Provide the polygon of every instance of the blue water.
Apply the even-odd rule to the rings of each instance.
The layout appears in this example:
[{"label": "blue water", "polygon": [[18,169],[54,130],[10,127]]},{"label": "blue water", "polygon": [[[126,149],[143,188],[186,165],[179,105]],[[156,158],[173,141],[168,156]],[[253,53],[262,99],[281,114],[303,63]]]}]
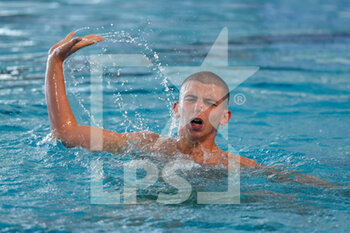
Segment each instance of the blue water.
[{"label": "blue water", "polygon": [[[104,231],[213,231],[217,231],[347,232],[350,219],[349,207],[350,163],[350,35],[348,26],[350,22],[350,2],[345,0],[303,1],[272,0],[230,1],[151,1],[74,0],[56,1],[0,1],[0,161],[0,231],[18,232],[55,231],[89,232]],[[282,183],[268,177],[259,169],[243,169],[241,173],[241,203],[236,205],[199,205],[193,196],[183,203],[176,205],[163,205],[155,202],[156,194],[167,188],[161,182],[140,194],[138,205],[93,205],[90,201],[90,164],[98,158],[104,162],[106,189],[119,187],[123,163],[129,159],[129,155],[93,154],[80,148],[68,149],[58,142],[51,140],[44,91],[44,77],[48,49],[70,31],[78,30],[78,34],[99,33],[107,36],[104,42],[79,52],[68,60],[65,67],[68,95],[79,124],[90,124],[90,85],[88,56],[95,54],[145,54],[155,65],[145,68],[130,68],[111,67],[104,70],[103,127],[120,132],[150,130],[161,133],[170,118],[170,108],[179,95],[177,89],[161,75],[161,69],[170,66],[199,66],[224,26],[229,30],[229,66],[259,66],[260,70],[232,91],[232,96],[238,93],[245,94],[246,102],[242,105],[230,104],[233,116],[229,125],[229,141],[219,137],[217,143],[225,149],[230,145],[241,155],[275,168],[316,176],[335,186],[324,187],[286,182]],[[222,191],[225,187],[225,170],[201,167],[187,175],[195,188]]]}]

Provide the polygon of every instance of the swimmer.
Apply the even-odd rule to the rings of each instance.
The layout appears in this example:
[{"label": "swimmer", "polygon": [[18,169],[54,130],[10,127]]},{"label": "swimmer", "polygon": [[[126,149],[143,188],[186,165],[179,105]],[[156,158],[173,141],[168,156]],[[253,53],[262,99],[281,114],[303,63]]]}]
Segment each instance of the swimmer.
[{"label": "swimmer", "polygon": [[[45,82],[46,98],[52,135],[59,140],[67,147],[83,147],[93,152],[106,151],[116,154],[120,154],[127,151],[130,147],[143,152],[160,152],[171,155],[184,154],[190,157],[196,163],[208,166],[224,165],[227,169],[229,156],[242,167],[267,167],[248,158],[231,154],[222,150],[216,145],[215,140],[218,128],[226,124],[231,119],[231,111],[227,109],[229,101],[229,90],[225,82],[214,73],[206,71],[195,73],[185,79],[180,89],[179,101],[173,104],[174,115],[179,121],[177,138],[166,138],[155,133],[151,132],[119,133],[91,126],[79,125],[72,111],[66,94],[63,67],[64,60],[78,50],[104,40],[101,36],[92,34],[84,37],[73,38],[76,33],[72,32],[63,40],[59,42],[50,49],[48,58]],[[281,180],[285,178],[289,181],[327,186],[328,184],[313,176],[276,171],[275,169],[268,169],[265,173]],[[102,147],[97,146],[102,144]]]},{"label": "swimmer", "polygon": [[[142,151],[155,151],[173,155],[180,153],[187,155],[197,163],[210,166],[222,165],[228,167],[228,157],[229,153],[222,150],[216,145],[215,140],[218,128],[224,125],[230,120],[231,112],[227,109],[229,100],[229,90],[225,82],[218,76],[211,72],[201,72],[193,74],[184,81],[181,87],[179,101],[175,103],[173,107],[175,118],[179,119],[179,128],[177,138],[165,138],[153,132],[119,133],[103,129],[90,126],[79,125],[72,111],[66,94],[63,70],[63,64],[66,58],[78,50],[103,40],[102,36],[94,35],[73,38],[76,33],[72,32],[66,38],[55,45],[50,49],[47,64],[45,89],[46,87],[46,98],[51,130],[53,136],[60,140],[66,147],[81,147],[86,148],[94,152],[103,151],[111,152],[117,154],[125,152],[131,145],[136,149]],[[241,166],[256,166],[259,164],[252,160],[241,156],[235,155]],[[101,135],[103,143],[102,148],[98,148],[93,144],[101,142],[98,135]]]}]

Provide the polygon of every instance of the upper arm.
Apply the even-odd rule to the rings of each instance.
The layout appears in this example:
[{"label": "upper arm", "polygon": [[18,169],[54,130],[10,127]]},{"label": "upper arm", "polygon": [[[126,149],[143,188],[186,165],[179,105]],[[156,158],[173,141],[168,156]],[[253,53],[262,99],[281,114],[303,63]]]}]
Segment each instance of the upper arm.
[{"label": "upper arm", "polygon": [[62,131],[56,135],[59,140],[61,140],[64,145],[68,147],[82,147],[88,149],[93,152],[105,151],[117,154],[121,153],[126,150],[131,145],[140,149],[149,149],[155,142],[158,139],[159,135],[154,133],[148,132],[126,133],[119,133],[95,127],[89,126],[79,125]]}]

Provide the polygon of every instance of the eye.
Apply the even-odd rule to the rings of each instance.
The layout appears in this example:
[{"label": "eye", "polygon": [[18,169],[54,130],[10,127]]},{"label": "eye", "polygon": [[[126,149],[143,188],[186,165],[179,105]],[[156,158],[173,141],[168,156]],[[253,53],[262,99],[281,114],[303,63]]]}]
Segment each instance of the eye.
[{"label": "eye", "polygon": [[206,105],[212,107],[216,107],[217,106],[217,102],[216,102],[212,100],[206,100],[205,103]]},{"label": "eye", "polygon": [[197,98],[193,96],[187,96],[186,98],[185,96],[185,101],[188,102],[196,102]]}]

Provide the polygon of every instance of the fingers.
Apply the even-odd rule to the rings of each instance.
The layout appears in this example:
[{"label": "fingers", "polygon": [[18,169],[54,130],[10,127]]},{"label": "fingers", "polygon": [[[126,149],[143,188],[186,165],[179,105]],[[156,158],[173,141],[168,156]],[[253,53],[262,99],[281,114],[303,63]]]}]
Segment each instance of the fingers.
[{"label": "fingers", "polygon": [[104,37],[100,36],[94,34],[93,34],[83,37],[83,41],[85,39],[95,41],[93,42],[98,42],[103,40],[103,38]]},{"label": "fingers", "polygon": [[72,39],[75,34],[75,32],[72,32],[68,34],[64,40],[68,41]]},{"label": "fingers", "polygon": [[71,40],[75,34],[75,32],[72,32],[68,34],[65,38],[65,39],[62,40],[53,46],[49,51],[49,53],[53,52],[56,48]]},{"label": "fingers", "polygon": [[70,50],[73,46],[83,40],[82,39],[81,37],[77,37],[73,39],[72,39],[63,45],[62,48],[63,50],[67,49]]},{"label": "fingers", "polygon": [[50,49],[49,54],[53,53],[58,47],[59,49],[60,50],[56,52],[64,59],[70,55],[71,54],[82,48],[98,42],[103,40],[103,36],[98,36],[94,34],[88,35],[84,37],[79,37],[73,38],[75,34],[75,32],[71,32],[61,41],[55,45]]},{"label": "fingers", "polygon": [[72,51],[73,53],[78,50],[82,48],[93,44],[99,42],[103,40],[103,38],[102,36],[98,36],[94,34],[93,34],[83,37],[81,41],[73,46],[72,49]]},{"label": "fingers", "polygon": [[67,42],[60,45],[55,49],[53,51],[52,55],[58,56],[56,57],[62,60],[62,61],[64,60],[73,53],[72,48],[75,44],[79,43],[82,39],[83,38],[78,37],[76,38],[74,38]]}]

